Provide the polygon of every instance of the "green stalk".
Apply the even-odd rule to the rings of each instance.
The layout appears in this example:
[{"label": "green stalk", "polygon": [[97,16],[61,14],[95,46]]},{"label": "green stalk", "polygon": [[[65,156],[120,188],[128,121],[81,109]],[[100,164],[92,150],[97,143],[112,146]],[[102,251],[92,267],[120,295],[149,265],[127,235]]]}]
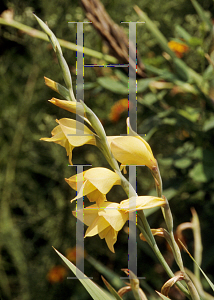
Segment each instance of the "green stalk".
[{"label": "green stalk", "polygon": [[[162,181],[159,169],[157,164],[156,168],[152,170],[152,174],[155,180],[155,183],[158,196],[164,198],[166,201],[166,205],[163,207],[161,207],[162,211],[169,233],[171,239],[171,243],[173,248],[173,253],[176,261],[180,269],[183,273],[184,275],[184,279],[187,285],[190,294],[193,300],[200,300],[200,298],[196,289],[194,285],[186,273],[184,268],[181,254],[180,250],[174,236],[173,229],[173,219],[171,211],[169,204],[167,200],[163,195],[162,197]],[[157,251],[156,255],[159,257]],[[156,245],[154,245],[154,248],[156,248]]]},{"label": "green stalk", "polygon": [[[158,247],[155,240],[153,235],[148,233],[148,229],[151,232],[149,225],[143,211],[138,211],[138,215],[143,224],[144,228],[142,228],[139,224],[138,227],[146,239],[148,243],[153,250],[159,261],[170,278],[174,277],[175,276],[174,274],[165,260]],[[176,284],[185,295],[190,299],[191,299],[190,294],[189,296],[188,290],[184,287],[182,283],[178,282]],[[143,229],[146,228],[147,230]],[[146,230],[146,235],[145,233]]]},{"label": "green stalk", "polygon": [[[35,38],[41,39],[49,42],[49,40],[46,34],[29,26],[27,26],[21,23],[14,20],[8,21],[1,17],[0,18],[0,24],[12,27],[22,31],[31,36]],[[115,57],[108,55],[106,55],[100,52],[84,47],[84,53],[89,56],[94,57],[98,59],[105,60],[106,62],[113,63],[118,63],[118,61]],[[58,39],[59,44],[63,47],[73,51],[77,51],[82,49],[75,44],[62,39]]]}]

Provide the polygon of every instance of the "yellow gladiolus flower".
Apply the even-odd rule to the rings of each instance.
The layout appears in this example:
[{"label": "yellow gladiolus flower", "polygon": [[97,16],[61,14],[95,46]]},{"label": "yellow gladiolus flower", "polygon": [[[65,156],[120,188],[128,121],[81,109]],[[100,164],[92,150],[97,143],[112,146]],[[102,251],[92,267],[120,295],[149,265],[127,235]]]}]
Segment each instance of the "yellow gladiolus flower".
[{"label": "yellow gladiolus flower", "polygon": [[[51,131],[52,137],[50,138],[42,138],[39,140],[43,140],[49,142],[54,142],[64,147],[66,150],[69,157],[69,162],[72,166],[72,150],[76,147],[77,147],[81,146],[85,144],[89,144],[96,145],[96,142],[95,137],[92,131],[86,126],[81,123],[71,119],[63,118],[64,119],[56,120],[59,125],[54,128],[52,132]],[[83,128],[83,130],[79,130],[78,127],[79,125],[79,128]]]},{"label": "yellow gladiolus flower", "polygon": [[127,119],[127,130],[129,134],[129,131],[131,135],[123,136],[107,137],[112,152],[115,158],[124,165],[145,165],[151,169],[151,170],[157,167],[157,163],[155,158],[154,157],[151,149],[149,145],[145,140],[132,130],[129,123],[129,119]]},{"label": "yellow gladiolus flower", "polygon": [[86,195],[87,195],[88,198],[90,202],[96,202],[99,207],[105,200],[106,202],[106,194],[109,192],[113,185],[120,185],[121,181],[119,175],[112,171],[106,168],[98,167],[97,168],[93,168],[73,176],[67,179],[65,179],[68,184],[75,190],[77,190],[77,185],[78,181],[83,183],[79,191],[77,196],[73,199],[70,201],[72,202],[77,199]]},{"label": "yellow gladiolus flower", "polygon": [[[120,231],[128,219],[129,215],[127,213],[118,210],[119,204],[120,203],[104,202],[100,208],[95,204],[85,208],[80,211],[84,213],[84,223],[89,226],[85,234],[85,237],[95,236],[93,235],[99,234],[101,239],[105,238],[107,245],[112,252],[114,252],[114,246],[115,242],[116,244],[118,231]],[[76,211],[73,211],[73,215],[76,216]]]},{"label": "yellow gladiolus flower", "polygon": [[[85,237],[93,236],[99,234],[101,239],[105,238],[107,245],[112,252],[114,252],[114,245],[117,240],[118,231],[120,231],[129,217],[128,212],[136,211],[164,205],[166,203],[164,199],[156,197],[148,196],[142,196],[125,200],[120,203],[106,202],[102,203],[102,207],[99,207],[95,204],[78,211],[79,212],[84,214],[84,223],[89,226],[86,232]],[[73,210],[73,215],[77,217],[77,212]],[[131,204],[129,208],[129,203]]]}]

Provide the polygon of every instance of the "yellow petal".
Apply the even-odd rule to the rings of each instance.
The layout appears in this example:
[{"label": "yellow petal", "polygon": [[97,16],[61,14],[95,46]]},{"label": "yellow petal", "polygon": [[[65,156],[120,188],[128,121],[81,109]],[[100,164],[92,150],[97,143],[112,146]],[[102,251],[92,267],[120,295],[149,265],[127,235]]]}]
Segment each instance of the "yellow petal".
[{"label": "yellow petal", "polygon": [[107,136],[107,140],[110,145],[111,145],[111,144],[115,139],[119,137],[119,138],[122,136]]},{"label": "yellow petal", "polygon": [[108,233],[111,229],[111,226],[108,226],[108,227],[103,230],[104,231],[99,232],[99,237],[102,239],[104,239]]},{"label": "yellow petal", "polygon": [[109,227],[109,223],[102,217],[98,216],[88,228],[86,231],[85,236],[85,237],[92,236],[93,236],[104,230],[105,228]]},{"label": "yellow petal", "polygon": [[56,82],[46,77],[44,77],[45,81],[45,84],[52,89],[57,92],[58,92],[57,86]]},{"label": "yellow petal", "polygon": [[62,130],[60,125],[58,125],[51,131],[52,137],[50,138],[41,138],[40,140],[46,141],[49,142],[53,142],[60,145],[65,148],[66,148],[67,154],[69,156],[69,160],[70,164],[72,164],[71,161],[72,155],[72,151],[74,147],[70,144],[69,144],[68,140],[64,134]]},{"label": "yellow petal", "polygon": [[92,168],[86,171],[85,174],[85,178],[89,180],[102,194],[107,194],[112,187],[113,185],[120,184],[120,179],[119,175],[112,171],[106,168],[96,167],[98,168]]},{"label": "yellow petal", "polygon": [[77,190],[77,182],[85,182],[85,177],[84,175],[86,171],[85,171],[81,173],[79,173],[68,178],[65,178],[65,181],[69,184],[72,189]]},{"label": "yellow petal", "polygon": [[77,216],[80,215],[84,214],[84,218],[83,220],[85,225],[90,226],[98,216],[98,211],[99,209],[95,203],[94,205],[92,205],[88,207],[83,210],[84,209],[81,209],[77,211],[72,211],[72,213],[75,217],[79,217]]},{"label": "yellow petal", "polygon": [[[121,229],[128,218],[128,214],[121,211],[119,213],[118,208],[119,204],[117,203],[106,202],[102,204],[102,207],[99,207],[95,204],[85,208],[84,210],[79,210],[78,213],[84,213],[84,223],[89,226],[86,232],[85,237],[93,236],[99,234],[101,239],[105,238],[107,244],[110,250],[114,253],[114,247],[113,247],[117,240],[117,235],[119,230]],[[77,217],[77,211],[72,211],[73,215]]]},{"label": "yellow petal", "polygon": [[[81,146],[85,144],[89,144],[96,145],[96,143],[94,135],[92,131],[86,126],[81,123],[71,119],[63,118],[58,121],[64,134],[68,140],[71,145],[75,147]],[[83,128],[83,130],[79,130],[79,128]]]},{"label": "yellow petal", "polygon": [[152,151],[150,145],[141,137],[134,131],[133,130],[131,127],[130,121],[128,116],[126,123],[127,123],[127,134],[129,134],[137,138],[144,143],[144,144],[149,152],[151,152],[152,155]]},{"label": "yellow petal", "polygon": [[166,204],[166,203],[165,199],[157,197],[149,196],[139,196],[137,197],[133,197],[129,199],[122,201],[119,206],[118,209],[126,212],[130,212],[138,210],[148,209],[150,208],[162,206]]},{"label": "yellow petal", "polygon": [[100,239],[105,238],[105,240],[109,249],[114,253],[115,253],[114,248],[113,244],[114,245],[116,243],[117,239],[118,232],[113,229],[114,228],[109,227],[107,228],[101,232],[99,233]]},{"label": "yellow petal", "polygon": [[[73,200],[80,198],[94,191],[95,189],[96,191],[96,187],[95,187],[87,180],[85,181],[84,181],[79,190],[78,194]],[[77,181],[76,183],[71,181],[70,179],[66,179],[65,177],[65,181],[75,190],[77,190]],[[75,176],[76,178],[76,175]],[[79,182],[80,184],[80,181]]]},{"label": "yellow petal", "polygon": [[117,231],[121,230],[125,223],[128,219],[129,215],[127,213],[118,210],[119,205],[118,203],[114,203],[109,202],[105,203],[105,209],[98,212],[98,215],[103,217],[113,228],[113,229]]},{"label": "yellow petal", "polygon": [[75,190],[77,190],[77,182],[84,182],[79,191],[77,196],[73,199],[71,200],[73,201],[77,199],[86,195],[91,202],[96,201],[99,207],[106,199],[106,195],[112,187],[113,185],[120,184],[120,177],[114,172],[106,168],[93,168],[73,176],[67,179],[65,179],[68,184]]},{"label": "yellow petal", "polygon": [[51,142],[57,142],[55,143],[62,141],[64,141],[65,144],[66,137],[63,132],[59,124],[58,126],[57,126],[53,129],[51,133],[52,135],[52,137],[50,138],[41,138],[40,140]]},{"label": "yellow petal", "polygon": [[106,195],[103,194],[96,189],[96,190],[92,192],[87,194],[87,198],[88,198],[90,202],[96,202],[97,206],[100,207],[101,207],[104,201],[106,201]]},{"label": "yellow petal", "polygon": [[[76,102],[64,100],[60,100],[56,98],[52,98],[52,99],[48,101],[55,105],[68,111],[77,114],[83,115],[84,111],[84,107],[83,106],[80,102]],[[84,115],[85,117],[85,114]]]},{"label": "yellow petal", "polygon": [[79,191],[77,196],[71,200],[71,202],[75,201],[75,200],[80,198],[86,195],[90,202],[96,202],[97,206],[100,207],[101,203],[103,203],[106,199],[105,195],[104,195],[97,190],[90,182],[86,181],[81,187]]},{"label": "yellow petal", "polygon": [[153,152],[148,151],[148,150],[145,144],[141,140],[141,139],[131,136],[123,136],[125,137],[120,137],[116,138],[112,141],[110,146],[113,154],[118,161],[125,165],[145,165],[151,169],[156,166],[156,161],[152,153]]}]

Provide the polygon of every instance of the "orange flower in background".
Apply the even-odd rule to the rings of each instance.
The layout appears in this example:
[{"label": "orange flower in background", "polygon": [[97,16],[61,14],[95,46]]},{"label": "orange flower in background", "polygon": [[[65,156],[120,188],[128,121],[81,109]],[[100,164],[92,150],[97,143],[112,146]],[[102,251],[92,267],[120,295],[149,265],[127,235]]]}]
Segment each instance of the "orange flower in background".
[{"label": "orange flower in background", "polygon": [[54,284],[55,283],[62,282],[67,274],[67,271],[65,267],[58,265],[60,266],[56,266],[50,269],[47,275],[47,279],[50,283]]},{"label": "orange flower in background", "polygon": [[118,122],[120,118],[120,115],[125,111],[129,112],[128,111],[128,99],[126,98],[122,99],[121,99],[114,104],[111,108],[111,113],[109,115],[109,119],[113,122]]},{"label": "orange flower in background", "polygon": [[169,42],[168,41],[168,45],[170,49],[174,52],[175,52],[175,53],[178,58],[182,58],[184,53],[187,52],[188,52],[189,48],[186,44],[181,41],[182,42],[173,41],[173,40]]},{"label": "orange flower in background", "polygon": [[[68,248],[66,251],[66,258],[71,261],[71,262],[76,263],[76,258],[79,260],[80,259],[83,257],[86,257],[87,253],[84,249],[84,252],[83,249],[79,247],[76,248],[76,246],[72,248]],[[76,257],[76,253],[78,253],[78,256]]]}]

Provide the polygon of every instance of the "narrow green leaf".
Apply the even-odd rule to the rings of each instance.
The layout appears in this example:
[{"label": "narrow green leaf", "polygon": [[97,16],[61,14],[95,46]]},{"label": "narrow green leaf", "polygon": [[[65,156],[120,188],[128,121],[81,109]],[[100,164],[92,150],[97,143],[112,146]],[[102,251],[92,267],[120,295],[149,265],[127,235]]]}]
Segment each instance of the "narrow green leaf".
[{"label": "narrow green leaf", "polygon": [[187,78],[188,80],[193,79],[202,90],[203,90],[202,77],[192,69],[188,67],[185,63],[178,58],[177,57],[173,51],[168,47],[168,43],[166,39],[163,34],[162,34],[154,23],[150,19],[145,12],[144,12],[136,5],[135,4],[134,8],[137,13],[142,20],[145,21],[145,24],[149,30],[154,36],[164,51],[168,53],[172,59],[174,63],[179,76],[181,76],[181,80]]},{"label": "narrow green leaf", "polygon": [[144,97],[142,102],[141,103],[147,106],[151,106],[156,102],[158,101],[157,95],[153,93],[147,93]]},{"label": "narrow green leaf", "polygon": [[182,60],[177,57],[172,59],[174,60],[173,61],[175,69],[176,74],[184,81],[186,82],[190,80],[189,68],[187,66]]},{"label": "narrow green leaf", "polygon": [[212,28],[212,24],[211,19],[207,17],[206,13],[201,6],[196,0],[191,0],[192,3],[200,18],[208,27],[211,32]]},{"label": "narrow green leaf", "polygon": [[172,58],[176,58],[176,56],[174,52],[168,47],[168,42],[164,35],[162,34],[153,21],[149,18],[147,14],[140,9],[136,4],[134,7],[134,8],[136,12],[143,21],[145,21],[145,25],[157,40],[160,45],[164,51],[168,53]]},{"label": "narrow green leaf", "polygon": [[212,289],[214,292],[214,285],[205,273],[201,268],[199,265],[187,249],[184,245],[180,240],[179,238],[180,245],[181,244],[184,249],[188,254],[190,257],[198,267],[202,273]]},{"label": "narrow green leaf", "polygon": [[[24,32],[32,37],[41,39],[45,41],[48,41],[49,39],[46,34],[39,30],[37,30],[29,26],[27,26],[21,23],[14,20],[12,20],[8,21],[1,17],[0,18],[0,24],[13,27]],[[118,60],[114,57],[110,55],[107,55],[95,50],[90,49],[86,47],[84,47],[84,51],[85,55],[89,55],[89,56],[104,60],[107,62],[117,64]],[[74,43],[69,42],[65,40],[59,39],[58,40],[59,44],[63,47],[76,52],[76,51],[82,48],[78,46]]]},{"label": "narrow green leaf", "polygon": [[191,107],[187,106],[183,109],[179,109],[177,110],[178,114],[179,114],[190,121],[194,123],[199,119],[200,113],[198,109],[195,109]]},{"label": "narrow green leaf", "polygon": [[192,163],[192,160],[186,157],[183,157],[174,161],[174,166],[180,169],[185,169],[189,167]]},{"label": "narrow green leaf", "polygon": [[174,126],[177,122],[178,121],[174,118],[164,118],[162,122],[162,124],[166,124],[172,126]]},{"label": "narrow green leaf", "polygon": [[112,295],[118,300],[122,300],[122,299],[117,292],[107,281],[102,275],[101,277],[104,283]]},{"label": "narrow green leaf", "polygon": [[[103,291],[91,280],[83,273],[79,270],[78,274],[79,273],[80,273],[82,278],[85,277],[85,279],[78,278],[79,280],[94,300],[101,300],[105,299],[108,300],[112,300],[112,298],[111,298]],[[54,249],[56,252],[62,259],[74,274],[76,277],[76,270],[77,270],[76,266],[65,257],[58,251],[54,248]]]},{"label": "narrow green leaf", "polygon": [[193,170],[192,168],[189,173],[190,179],[191,177],[194,181],[199,182],[207,182],[208,180],[208,179],[204,171],[203,164],[200,162],[196,164],[193,168]]},{"label": "narrow green leaf", "polygon": [[116,69],[115,72],[115,74],[119,79],[120,80],[126,85],[127,85],[129,79],[128,76],[121,71]]},{"label": "narrow green leaf", "polygon": [[209,130],[214,128],[214,116],[211,116],[209,119],[204,122],[203,131],[209,131]]},{"label": "narrow green leaf", "polygon": [[154,81],[159,81],[157,80],[161,79],[161,77],[155,77],[151,78],[139,79],[137,82],[137,91],[138,93],[143,92],[148,88],[150,83]]},{"label": "narrow green leaf", "polygon": [[183,38],[188,44],[189,41],[192,37],[184,28],[179,25],[176,25],[175,30],[179,35],[182,39]]},{"label": "narrow green leaf", "polygon": [[118,94],[128,94],[128,81],[126,85],[123,82],[115,80],[107,76],[105,76],[97,79],[97,81],[102,87],[106,88],[106,89]]},{"label": "narrow green leaf", "polygon": [[203,44],[203,40],[199,38],[191,36],[184,28],[179,25],[177,25],[176,28],[176,30],[180,37],[184,39],[188,44],[190,46],[194,47],[199,46]]},{"label": "narrow green leaf", "polygon": [[[195,209],[193,207],[191,210],[193,218],[192,217],[192,221],[193,227],[192,225],[194,240],[194,256],[196,261],[199,266],[201,266],[202,258],[203,247],[201,237],[200,221],[199,220],[198,215]],[[200,280],[200,272],[195,263],[194,268],[194,273],[196,277]]]},{"label": "narrow green leaf", "polygon": [[158,127],[154,127],[145,135],[144,139],[148,142],[155,132],[158,131]]},{"label": "narrow green leaf", "polygon": [[124,283],[117,274],[99,261],[89,255],[87,255],[86,260],[98,271],[102,274],[118,289],[125,285],[124,284]]}]

